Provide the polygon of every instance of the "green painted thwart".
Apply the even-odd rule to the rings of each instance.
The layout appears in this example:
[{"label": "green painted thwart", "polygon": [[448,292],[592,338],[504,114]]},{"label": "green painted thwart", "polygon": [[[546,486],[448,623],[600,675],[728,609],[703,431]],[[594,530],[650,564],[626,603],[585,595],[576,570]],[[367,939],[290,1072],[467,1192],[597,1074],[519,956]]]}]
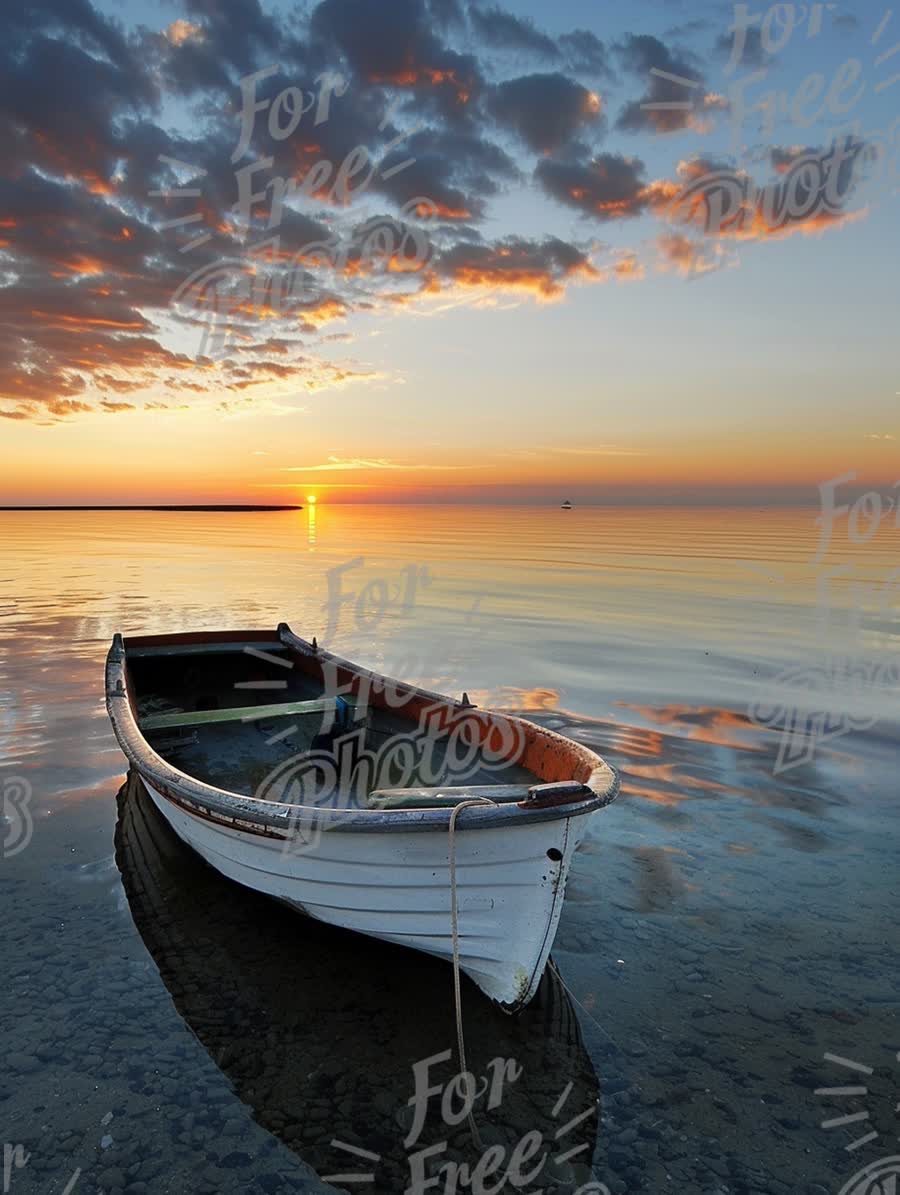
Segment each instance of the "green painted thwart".
[{"label": "green painted thwart", "polygon": [[176,727],[200,726],[235,721],[254,721],[266,718],[309,715],[333,711],[337,708],[340,722],[341,706],[356,708],[355,698],[341,697],[308,700],[304,701],[236,708],[217,709],[197,711],[181,711],[144,717],[140,722],[141,729],[145,731]]}]

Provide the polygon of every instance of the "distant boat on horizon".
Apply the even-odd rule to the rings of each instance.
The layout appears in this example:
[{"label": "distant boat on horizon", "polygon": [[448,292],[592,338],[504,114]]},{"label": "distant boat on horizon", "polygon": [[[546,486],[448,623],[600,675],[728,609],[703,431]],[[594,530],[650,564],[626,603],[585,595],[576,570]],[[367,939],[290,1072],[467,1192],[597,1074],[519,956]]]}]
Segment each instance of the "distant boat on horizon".
[{"label": "distant boat on horizon", "polygon": [[561,509],[565,510],[569,510],[573,509],[573,504],[568,500],[564,500],[561,505]]}]

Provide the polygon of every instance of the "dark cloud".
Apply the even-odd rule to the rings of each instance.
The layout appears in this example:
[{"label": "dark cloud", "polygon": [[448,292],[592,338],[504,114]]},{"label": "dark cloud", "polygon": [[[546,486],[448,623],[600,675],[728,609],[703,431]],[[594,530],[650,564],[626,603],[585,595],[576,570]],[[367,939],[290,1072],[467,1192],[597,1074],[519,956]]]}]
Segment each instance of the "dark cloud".
[{"label": "dark cloud", "polygon": [[67,280],[77,276],[115,274],[120,282],[138,271],[143,260],[158,249],[161,243],[158,233],[85,188],[75,188],[29,170],[16,179],[0,180],[0,209],[4,214],[3,242],[19,256],[42,264],[50,276]]},{"label": "dark cloud", "polygon": [[663,207],[679,189],[676,184],[664,182],[648,182],[644,176],[645,166],[640,159],[604,152],[585,164],[547,159],[538,162],[535,173],[536,178],[548,195],[599,220],[614,220],[640,215],[646,210]]},{"label": "dark cloud", "polygon": [[208,44],[192,40],[173,45],[162,35],[153,35],[148,41],[148,47],[156,54],[161,75],[168,90],[178,95],[189,97],[209,92],[228,93],[234,84],[222,61],[211,52]]},{"label": "dark cloud", "polygon": [[[695,118],[696,109],[700,109],[713,98],[706,95],[704,83],[693,57],[676,54],[657,38],[645,34],[628,36],[617,47],[617,52],[625,69],[645,82],[645,90],[640,98],[626,104],[617,118],[616,127],[624,131],[653,131],[659,133],[675,132],[690,126]],[[689,108],[676,109],[646,107],[652,105],[672,103],[689,104]],[[664,75],[697,82],[698,86],[692,87]]]},{"label": "dark cloud", "polygon": [[139,67],[129,43],[118,26],[94,9],[88,0],[6,0],[3,11],[4,31],[3,50],[12,56],[39,31],[51,31],[55,34],[63,33],[67,40],[93,52],[99,52],[110,62],[120,67]]},{"label": "dark cloud", "polygon": [[285,206],[277,231],[283,249],[289,252],[297,252],[307,245],[326,241],[332,234],[332,230],[327,223],[314,219],[309,215]]},{"label": "dark cloud", "polygon": [[159,64],[168,86],[177,93],[189,96],[205,90],[230,91],[236,78],[250,73],[260,66],[279,60],[279,54],[288,44],[275,20],[264,14],[258,0],[186,0],[183,16],[172,22],[163,34],[151,39],[159,56]]},{"label": "dark cloud", "polygon": [[408,115],[459,126],[471,121],[484,85],[477,58],[454,50],[442,40],[447,30],[434,19],[425,0],[380,0],[376,5],[367,0],[323,0],[312,13],[310,54],[315,62],[332,61],[349,74],[359,92],[359,83],[376,84],[383,89],[399,89],[410,94],[410,103],[405,110]]},{"label": "dark cloud", "polygon": [[57,39],[36,30],[5,41],[0,52],[0,143],[4,145],[5,173],[13,173],[31,162],[50,173],[79,178],[94,190],[108,189],[113,168],[125,145],[117,123],[155,104],[157,92],[149,78],[124,49],[122,58],[115,62],[97,57],[78,44],[78,39]]},{"label": "dark cloud", "polygon": [[428,0],[428,6],[431,17],[440,27],[445,28],[455,26],[464,26],[466,18],[464,10],[460,0]]},{"label": "dark cloud", "polygon": [[427,10],[422,0],[384,0],[376,5],[364,0],[322,0],[312,14],[312,31],[318,38],[335,42],[354,71],[364,78],[371,80],[409,81],[425,59],[431,57],[438,47],[427,21]]},{"label": "dark cloud", "polygon": [[484,8],[471,5],[469,13],[474,31],[479,38],[492,47],[505,50],[529,52],[546,59],[559,59],[560,51],[553,39],[536,28],[532,21],[518,17],[497,6]]},{"label": "dark cloud", "polygon": [[592,32],[580,28],[559,37],[558,42],[559,48],[566,58],[568,66],[576,73],[597,76],[612,76],[606,45]]},{"label": "dark cloud", "polygon": [[769,64],[772,59],[763,46],[761,31],[758,27],[751,25],[744,30],[743,43],[736,42],[736,33],[726,33],[719,36],[714,44],[714,54],[723,59],[730,60],[733,55],[737,55],[737,68],[760,68]]},{"label": "dark cloud", "polygon": [[401,206],[418,197],[427,197],[437,205],[439,215],[446,219],[466,220],[483,215],[487,199],[496,194],[502,182],[515,179],[519,172],[512,159],[497,145],[473,134],[451,130],[436,132],[429,130],[415,135],[385,161],[385,170],[389,171],[393,165],[414,158],[412,165],[377,184],[377,188]]},{"label": "dark cloud", "polygon": [[552,237],[539,241],[510,236],[492,245],[462,242],[441,254],[436,264],[436,274],[461,286],[483,287],[504,291],[527,292],[542,300],[558,299],[564,292],[566,283],[574,279],[599,280],[600,274],[582,248]]},{"label": "dark cloud", "polygon": [[480,80],[475,60],[446,47],[435,34],[429,10],[424,0],[379,0],[376,5],[369,0],[323,0],[313,12],[311,24],[312,34],[325,45],[332,44],[337,47],[353,72],[365,81],[415,89],[440,88],[454,97],[457,103],[467,103]]},{"label": "dark cloud", "polygon": [[524,76],[502,83],[493,90],[489,99],[489,107],[497,122],[516,132],[529,148],[537,152],[551,152],[565,145],[582,126],[598,122],[601,117],[600,97],[575,81],[559,73],[542,73]]}]

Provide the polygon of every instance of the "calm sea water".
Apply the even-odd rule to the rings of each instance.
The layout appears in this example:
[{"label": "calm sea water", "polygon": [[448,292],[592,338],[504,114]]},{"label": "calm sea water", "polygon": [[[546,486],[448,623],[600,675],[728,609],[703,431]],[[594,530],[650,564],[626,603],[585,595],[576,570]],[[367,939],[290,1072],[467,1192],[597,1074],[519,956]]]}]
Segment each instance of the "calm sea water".
[{"label": "calm sea water", "polygon": [[[518,1056],[547,1087],[578,1074],[577,1092],[598,1091],[601,1112],[565,1137],[583,1135],[594,1176],[612,1191],[837,1192],[864,1165],[900,1151],[897,813],[899,533],[889,522],[864,541],[840,521],[821,561],[815,512],[322,506],[314,511],[261,514],[114,512],[0,513],[0,771],[6,816],[1,874],[4,1058],[0,1097],[9,1191],[92,1191],[403,1190],[405,1097],[414,1093],[412,1064],[454,1043],[449,970],[423,959],[321,930],[215,877],[120,792],[126,775],[103,708],[102,666],[112,633],[274,625],[279,621],[377,669],[538,719],[601,751],[623,774],[620,801],[596,817],[572,873],[554,956],[568,993],[551,1001],[516,1027],[466,989],[466,1022],[476,1059]],[[507,1129],[554,1134],[527,1102],[509,1096]],[[541,1175],[543,1189],[577,1190],[563,1162]],[[372,1171],[373,1183],[320,1179]],[[821,1087],[866,1090],[822,1096]]]}]

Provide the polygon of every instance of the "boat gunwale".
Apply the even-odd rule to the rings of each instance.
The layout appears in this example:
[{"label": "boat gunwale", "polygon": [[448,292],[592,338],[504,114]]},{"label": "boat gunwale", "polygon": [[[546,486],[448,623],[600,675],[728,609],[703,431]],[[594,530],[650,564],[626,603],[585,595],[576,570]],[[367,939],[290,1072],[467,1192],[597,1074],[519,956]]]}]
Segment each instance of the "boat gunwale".
[{"label": "boat gunwale", "polygon": [[[312,820],[319,830],[331,832],[399,832],[448,831],[453,808],[404,809],[389,810],[324,808],[268,801],[213,786],[184,772],[155,752],[141,732],[133,706],[126,666],[127,648],[121,634],[115,633],[106,661],[106,706],[118,744],[133,768],[166,798],[194,812],[237,830],[282,838],[292,836],[301,820]],[[484,829],[537,823],[584,815],[609,805],[618,796],[619,776],[607,762],[587,747],[516,715],[502,714],[505,719],[561,743],[568,751],[575,747],[593,763],[591,782],[585,785],[591,794],[580,800],[529,808],[526,802],[468,807],[457,821],[457,829]],[[468,708],[454,699],[373,672],[335,654],[315,647],[295,635],[284,622],[274,632],[193,632],[169,635],[129,637],[129,643],[146,642],[150,640],[238,643],[247,639],[279,643],[296,652],[327,660],[354,673],[407,689],[418,697],[463,709]],[[602,787],[597,787],[598,772]]]}]

